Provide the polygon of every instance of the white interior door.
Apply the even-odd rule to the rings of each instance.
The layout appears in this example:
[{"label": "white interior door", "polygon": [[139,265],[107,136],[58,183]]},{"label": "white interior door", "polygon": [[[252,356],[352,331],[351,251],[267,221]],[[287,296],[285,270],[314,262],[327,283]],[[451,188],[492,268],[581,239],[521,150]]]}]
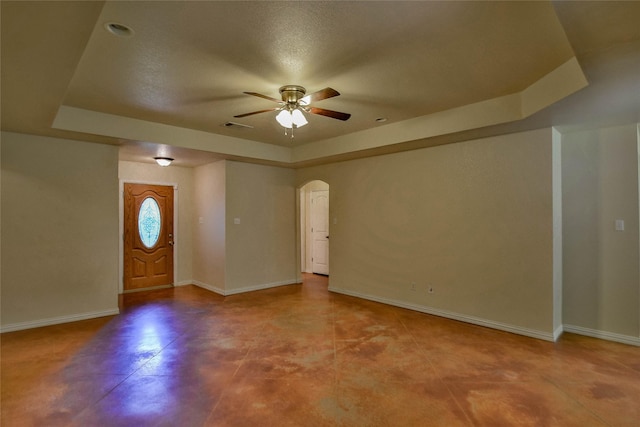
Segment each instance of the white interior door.
[{"label": "white interior door", "polygon": [[329,275],[329,191],[325,190],[317,190],[311,192],[311,201],[310,212],[312,243],[311,247],[312,253],[312,269],[313,273]]}]

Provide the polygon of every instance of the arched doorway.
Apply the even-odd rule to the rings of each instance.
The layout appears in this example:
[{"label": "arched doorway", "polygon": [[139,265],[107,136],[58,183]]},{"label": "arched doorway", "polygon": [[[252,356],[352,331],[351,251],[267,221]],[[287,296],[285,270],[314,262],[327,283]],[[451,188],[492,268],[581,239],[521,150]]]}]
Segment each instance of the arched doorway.
[{"label": "arched doorway", "polygon": [[329,275],[329,184],[323,181],[317,180],[308,183],[300,188],[300,226],[301,268],[301,272]]}]

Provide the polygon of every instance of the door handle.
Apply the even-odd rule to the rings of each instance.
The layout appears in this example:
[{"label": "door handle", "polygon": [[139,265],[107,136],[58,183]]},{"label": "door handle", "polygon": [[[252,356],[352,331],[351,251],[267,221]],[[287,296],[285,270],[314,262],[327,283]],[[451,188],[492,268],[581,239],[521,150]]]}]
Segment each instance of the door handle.
[{"label": "door handle", "polygon": [[326,236],[326,239],[329,239],[329,236]]}]

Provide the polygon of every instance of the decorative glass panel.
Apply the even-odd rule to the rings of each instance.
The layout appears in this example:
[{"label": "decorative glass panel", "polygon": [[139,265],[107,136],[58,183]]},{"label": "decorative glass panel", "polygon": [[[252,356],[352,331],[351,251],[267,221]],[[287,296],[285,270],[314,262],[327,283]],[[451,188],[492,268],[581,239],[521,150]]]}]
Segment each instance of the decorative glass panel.
[{"label": "decorative glass panel", "polygon": [[143,201],[139,211],[138,222],[138,230],[142,243],[148,248],[152,247],[158,242],[161,225],[161,217],[159,207],[156,201],[153,198],[149,197]]}]

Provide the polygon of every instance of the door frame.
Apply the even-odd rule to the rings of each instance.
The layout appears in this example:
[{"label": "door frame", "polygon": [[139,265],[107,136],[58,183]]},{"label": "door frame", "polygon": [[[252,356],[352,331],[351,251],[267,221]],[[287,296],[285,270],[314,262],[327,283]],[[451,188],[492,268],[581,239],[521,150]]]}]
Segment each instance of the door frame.
[{"label": "door frame", "polygon": [[[311,252],[311,273],[318,274],[329,275],[329,255],[330,251],[329,248],[330,220],[328,203],[329,205],[329,189],[321,190],[314,189],[309,191],[309,223],[307,227],[308,238],[310,243],[308,246]],[[318,225],[314,221],[314,215],[320,211],[324,211],[326,223],[326,230],[324,230],[325,239],[323,241],[327,244],[325,256],[326,256],[326,273],[322,273],[316,270],[316,266],[321,264],[314,262],[318,254],[316,251],[316,237],[314,229],[314,225]],[[314,200],[318,199],[314,197],[314,193],[319,193],[321,192],[326,193],[327,203],[327,208],[320,210],[314,207]]]},{"label": "door frame", "polygon": [[178,184],[174,182],[164,182],[140,180],[120,179],[119,184],[119,257],[118,263],[119,267],[118,294],[124,294],[124,183],[134,184],[155,185],[173,187],[173,220],[174,224],[173,237],[174,244],[173,257],[173,286],[176,286],[178,274],[178,259],[179,235],[178,231],[179,227],[178,216]]},{"label": "door frame", "polygon": [[[311,254],[307,252],[306,241],[310,234],[310,225],[307,230],[308,225],[305,219],[310,212],[310,194],[312,190],[304,188],[309,184],[316,181],[320,181],[326,185],[326,190],[329,191],[329,199],[331,198],[331,186],[327,180],[319,178],[315,178],[303,182],[297,186],[296,197],[296,228],[297,232],[296,245],[296,259],[298,280],[302,282],[302,273],[307,272],[307,258]],[[330,227],[332,223],[331,218],[331,204],[329,200],[329,212],[327,213]],[[329,250],[329,260],[331,256],[331,250]]]}]

